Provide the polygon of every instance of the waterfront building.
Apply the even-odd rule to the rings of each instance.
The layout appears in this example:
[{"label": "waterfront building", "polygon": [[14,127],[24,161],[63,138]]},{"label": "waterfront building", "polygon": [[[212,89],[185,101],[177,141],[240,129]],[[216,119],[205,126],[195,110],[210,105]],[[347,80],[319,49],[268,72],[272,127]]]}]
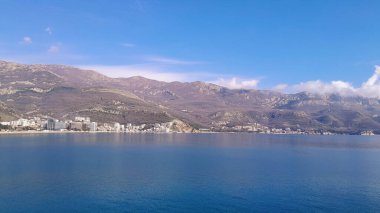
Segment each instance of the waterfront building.
[{"label": "waterfront building", "polygon": [[118,122],[114,123],[114,131],[119,132],[120,130],[120,123],[116,123]]},{"label": "waterfront building", "polygon": [[67,129],[66,123],[63,121],[56,120],[55,125],[55,129],[53,130],[60,130]]},{"label": "waterfront building", "polygon": [[10,126],[11,124],[11,122],[0,122],[1,125],[6,126]]},{"label": "waterfront building", "polygon": [[78,131],[82,131],[83,129],[83,123],[81,122],[71,122],[69,126],[70,130]]},{"label": "waterfront building", "polygon": [[21,118],[15,121],[11,121],[10,124],[12,127],[24,127],[29,126],[29,121],[30,120]]},{"label": "waterfront building", "polygon": [[89,131],[93,132],[97,131],[97,122],[91,122],[90,126],[89,130],[90,129]]},{"label": "waterfront building", "polygon": [[66,123],[64,121],[60,121],[55,119],[50,118],[47,120],[46,129],[49,130],[59,130],[66,129]]},{"label": "waterfront building", "polygon": [[54,130],[55,128],[55,120],[51,118],[49,120],[48,118],[46,129],[49,130]]}]

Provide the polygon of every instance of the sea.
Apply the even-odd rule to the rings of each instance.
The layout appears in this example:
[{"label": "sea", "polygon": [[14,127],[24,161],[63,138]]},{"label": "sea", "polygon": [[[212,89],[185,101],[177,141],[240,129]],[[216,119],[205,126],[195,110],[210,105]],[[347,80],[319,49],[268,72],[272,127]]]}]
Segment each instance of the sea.
[{"label": "sea", "polygon": [[0,212],[174,212],[380,212],[380,136],[360,136],[338,135],[331,136],[305,135],[271,135],[240,133],[196,134],[177,134],[77,133],[63,134],[32,134],[0,135]]}]

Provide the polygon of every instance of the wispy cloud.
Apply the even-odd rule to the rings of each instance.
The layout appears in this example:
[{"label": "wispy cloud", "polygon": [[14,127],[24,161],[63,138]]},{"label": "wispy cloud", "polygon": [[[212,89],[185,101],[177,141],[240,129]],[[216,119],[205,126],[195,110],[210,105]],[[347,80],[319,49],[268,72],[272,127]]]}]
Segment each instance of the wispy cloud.
[{"label": "wispy cloud", "polygon": [[321,94],[339,94],[345,96],[360,96],[374,98],[380,98],[380,66],[375,66],[375,70],[373,75],[366,81],[362,83],[360,87],[354,87],[350,82],[340,81],[340,80],[328,82],[324,82],[319,80],[303,82],[293,85],[288,85],[284,84],[278,85],[274,88],[280,91],[289,93],[302,92],[306,91],[307,92]]},{"label": "wispy cloud", "polygon": [[111,77],[125,77],[140,76],[156,80],[168,82],[178,81],[183,82],[203,81],[216,84],[233,89],[242,89],[240,88],[251,89],[256,88],[260,80],[254,79],[248,79],[236,77],[198,69],[197,66],[191,66],[193,65],[204,64],[204,62],[194,61],[158,56],[142,57],[142,63],[125,65],[78,65],[77,67],[85,69],[94,70]]},{"label": "wispy cloud", "polygon": [[47,27],[46,29],[45,27],[45,32],[46,32],[50,35],[52,35],[53,31],[51,27]]},{"label": "wispy cloud", "polygon": [[62,44],[60,43],[57,43],[50,45],[48,51],[50,53],[59,53],[61,50]]},{"label": "wispy cloud", "polygon": [[[36,64],[67,64],[80,63],[83,61],[89,60],[90,56],[80,53],[74,52],[67,46],[62,43],[58,42],[54,43],[47,43],[43,44],[39,42],[37,43],[34,48],[27,48],[24,52],[17,48],[13,48],[14,44],[4,43],[4,48],[0,48],[0,59],[5,60],[14,61],[19,63]],[[24,45],[23,39],[19,44]]]},{"label": "wispy cloud", "polygon": [[121,46],[128,48],[131,48],[137,46],[135,44],[131,43],[121,43]]},{"label": "wispy cloud", "polygon": [[274,87],[273,90],[281,92],[285,91],[289,86],[288,84],[282,83],[284,84],[279,84]]},{"label": "wispy cloud", "polygon": [[132,7],[133,8],[141,12],[145,12],[145,7],[146,7],[145,3],[140,0],[136,0],[134,1],[133,1],[131,5]]},{"label": "wispy cloud", "polygon": [[68,60],[72,63],[79,63],[84,60],[88,60],[88,56],[84,55],[69,53],[64,53],[60,52],[59,54],[53,54],[46,51],[45,52],[33,53],[21,55],[17,54],[6,54],[0,53],[0,58],[1,60],[12,61],[20,63],[33,64],[68,64]]},{"label": "wispy cloud", "polygon": [[205,79],[205,80],[210,79],[215,79],[215,75],[204,72],[181,72],[154,65],[144,64],[133,64],[131,65],[77,65],[79,68],[97,71],[105,75],[118,78],[121,77],[125,77],[140,76],[156,80],[168,82],[178,81],[183,82],[190,82]]},{"label": "wispy cloud", "polygon": [[32,44],[32,38],[28,36],[24,36],[22,40],[20,42],[21,44],[28,45]]},{"label": "wispy cloud", "polygon": [[235,77],[228,76],[210,72],[181,71],[170,69],[164,66],[159,66],[155,64],[135,64],[131,65],[121,65],[117,66],[113,65],[77,65],[76,67],[89,70],[93,70],[101,73],[110,77],[128,77],[139,76],[155,80],[167,82],[172,82],[176,81],[183,82],[187,82],[202,81],[215,84],[232,89],[255,89],[258,87],[259,81],[258,79],[250,79]]},{"label": "wispy cloud", "polygon": [[260,81],[257,79],[245,79],[234,77],[227,79],[223,78],[219,78],[217,81],[212,82],[212,83],[225,87],[232,89],[255,89],[257,88]]},{"label": "wispy cloud", "polygon": [[147,57],[144,59],[148,62],[151,62],[155,63],[171,65],[191,65],[202,64],[202,62],[196,61],[191,61],[178,59],[165,57],[157,56],[153,56],[151,57]]}]

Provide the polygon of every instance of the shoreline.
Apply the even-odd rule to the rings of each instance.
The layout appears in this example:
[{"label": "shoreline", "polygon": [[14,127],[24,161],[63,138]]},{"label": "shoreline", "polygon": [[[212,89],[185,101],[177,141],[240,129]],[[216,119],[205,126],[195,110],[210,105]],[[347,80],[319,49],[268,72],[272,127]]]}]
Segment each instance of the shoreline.
[{"label": "shoreline", "polygon": [[98,131],[94,132],[84,131],[7,131],[0,131],[0,135],[9,135],[28,134],[90,134],[107,133],[111,133],[116,134],[114,133],[121,134],[195,134],[214,133],[219,133],[217,132],[200,132],[196,133],[186,132],[125,132],[105,131]]},{"label": "shoreline", "polygon": [[247,134],[268,135],[313,135],[330,136],[334,135],[361,136],[378,136],[376,135],[370,135],[348,134],[307,134],[285,133],[281,133],[275,134],[269,133],[247,132],[126,132],[104,131],[98,131],[94,132],[84,131],[43,131],[32,130],[28,131],[0,131],[0,136],[3,135],[27,135],[48,134],[98,134],[102,133],[123,134],[222,134],[240,134],[242,133]]}]

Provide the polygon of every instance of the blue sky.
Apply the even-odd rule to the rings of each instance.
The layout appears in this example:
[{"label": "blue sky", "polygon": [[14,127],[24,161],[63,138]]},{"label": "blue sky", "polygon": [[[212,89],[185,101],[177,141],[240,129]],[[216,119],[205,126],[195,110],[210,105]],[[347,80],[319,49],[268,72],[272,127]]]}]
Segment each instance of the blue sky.
[{"label": "blue sky", "polygon": [[334,86],[333,81],[345,83],[354,90],[361,88],[373,74],[375,65],[380,64],[380,1],[300,0],[253,1],[209,0],[156,0],[84,1],[0,0],[1,9],[0,18],[0,59],[28,63],[55,63],[73,65],[97,70],[114,77],[137,75],[168,81],[176,80],[189,81],[199,80],[217,83],[235,88],[241,87],[267,89],[278,88],[296,88],[314,82],[313,88],[318,90],[318,82],[325,87]]}]

